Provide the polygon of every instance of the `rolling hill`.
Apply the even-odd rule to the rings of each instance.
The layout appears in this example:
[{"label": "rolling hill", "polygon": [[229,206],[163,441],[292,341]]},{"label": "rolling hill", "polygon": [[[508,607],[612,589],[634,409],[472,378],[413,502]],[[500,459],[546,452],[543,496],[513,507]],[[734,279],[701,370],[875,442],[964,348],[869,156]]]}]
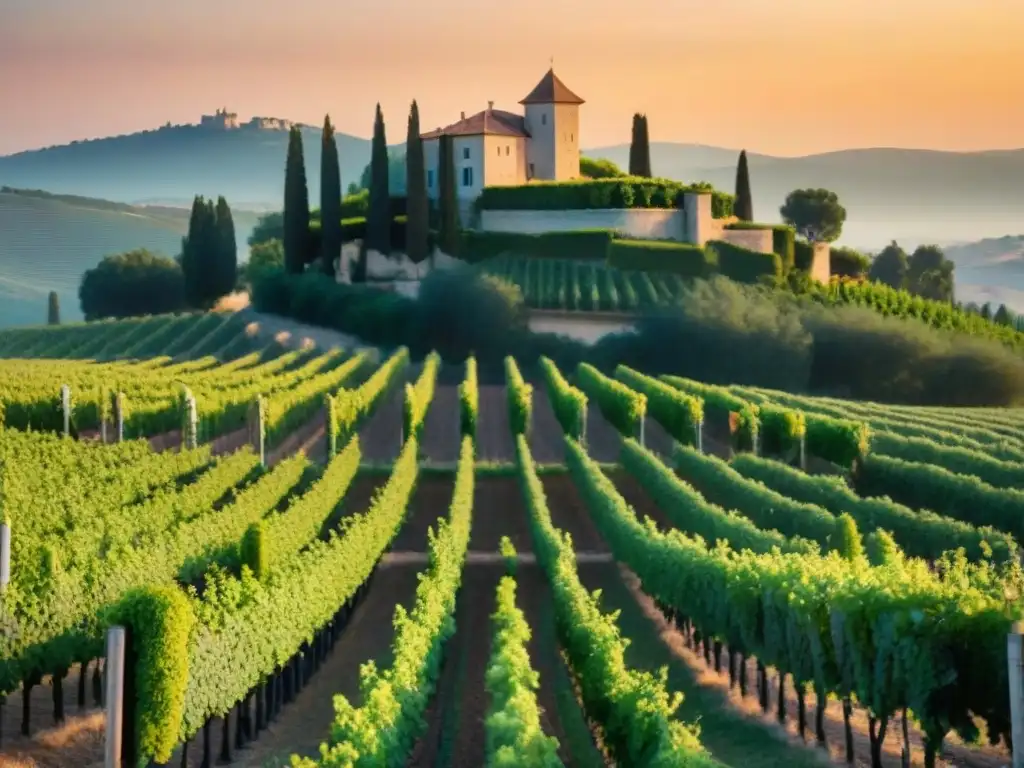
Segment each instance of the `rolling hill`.
[{"label": "rolling hill", "polygon": [[[145,132],[87,141],[0,157],[0,184],[13,187],[45,190],[132,203],[151,200],[186,204],[197,194],[208,196],[224,195],[234,207],[256,210],[281,206],[288,133],[276,130],[243,129],[227,131],[189,126],[178,126]],[[358,179],[370,156],[370,140],[337,133],[343,187]],[[311,199],[318,200],[321,129],[303,126],[304,152]]]},{"label": "rolling hill", "polygon": [[[895,238],[909,247],[922,243],[952,244],[1024,232],[1024,150],[965,153],[880,148],[847,150],[801,157],[780,157],[749,153],[756,218],[774,222],[787,192],[800,187],[827,187],[837,192],[849,215],[841,243],[876,250]],[[244,128],[227,131],[191,126],[173,126],[139,133],[80,142],[0,157],[0,185],[52,191],[129,202],[156,200],[185,206],[195,194],[225,195],[234,207],[258,210],[281,206],[287,132]],[[686,181],[705,180],[724,190],[733,190],[738,149],[694,144],[656,142],[651,145],[653,170],[659,175]],[[370,140],[337,133],[343,186],[357,180],[370,157]],[[302,127],[311,200],[319,196],[320,128]],[[585,154],[627,165],[628,144],[586,149]],[[396,144],[391,151],[404,153],[404,145]]]},{"label": "rolling hill", "polygon": [[[169,207],[137,207],[86,198],[66,198],[37,192],[15,191],[5,188],[0,191],[0,327],[41,323],[45,321],[48,292],[55,289],[60,297],[62,321],[82,320],[77,291],[83,274],[107,255],[143,247],[170,256],[178,253],[182,236],[187,230],[188,210]],[[256,220],[256,214],[244,211],[233,211],[241,260],[245,255],[245,241]]]}]

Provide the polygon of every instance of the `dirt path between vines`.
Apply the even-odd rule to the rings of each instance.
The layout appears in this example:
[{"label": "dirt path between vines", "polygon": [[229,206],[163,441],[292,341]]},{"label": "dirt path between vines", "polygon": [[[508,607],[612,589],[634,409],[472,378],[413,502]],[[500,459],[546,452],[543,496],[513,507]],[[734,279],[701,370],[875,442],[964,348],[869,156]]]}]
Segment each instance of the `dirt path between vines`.
[{"label": "dirt path between vines", "polygon": [[484,679],[493,639],[492,620],[497,584],[506,571],[500,557],[488,557],[497,551],[502,536],[508,536],[521,557],[517,570],[517,603],[531,627],[532,636],[528,646],[531,663],[540,675],[539,701],[544,732],[558,739],[563,760],[568,766],[603,766],[584,750],[590,735],[575,699],[555,641],[550,586],[532,554],[532,541],[517,478],[513,474],[477,476],[474,503],[474,518],[469,555],[456,608],[456,633],[449,641],[437,695],[430,708],[428,730],[408,764],[416,768],[483,765],[486,746],[484,720],[489,703]]},{"label": "dirt path between vines", "polygon": [[[289,755],[295,754],[315,758],[319,753],[319,745],[328,739],[334,715],[333,697],[343,695],[356,706],[362,705],[359,670],[364,663],[373,660],[382,671],[392,664],[393,622],[395,607],[401,604],[407,611],[413,608],[419,573],[427,567],[425,563],[403,561],[399,558],[385,558],[378,567],[365,597],[356,610],[329,658],[291,705],[286,706],[277,721],[248,748],[239,752],[235,764],[248,768],[288,764]],[[394,553],[407,551],[426,552],[428,528],[436,524],[438,518],[447,514],[453,488],[452,477],[436,475],[421,477],[411,500],[407,518],[390,549]],[[361,495],[373,492],[369,482],[361,489]]]}]

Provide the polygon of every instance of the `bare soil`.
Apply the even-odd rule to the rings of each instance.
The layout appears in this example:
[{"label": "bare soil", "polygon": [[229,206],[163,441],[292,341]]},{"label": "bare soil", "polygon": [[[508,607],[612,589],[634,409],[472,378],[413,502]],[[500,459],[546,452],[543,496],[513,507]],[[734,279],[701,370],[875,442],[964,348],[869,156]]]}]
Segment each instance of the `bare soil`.
[{"label": "bare soil", "polygon": [[588,403],[585,442],[589,454],[594,460],[604,463],[613,463],[618,461],[621,442],[621,436],[604,417],[595,403],[591,401]]},{"label": "bare soil", "polygon": [[577,555],[588,553],[606,553],[610,551],[606,543],[598,531],[586,508],[580,503],[576,489],[570,476],[566,473],[542,475],[542,482],[554,526],[570,535]]},{"label": "bare soil", "polygon": [[512,462],[515,457],[514,442],[509,425],[506,388],[498,385],[479,385],[479,411],[476,440],[476,454],[478,462]]},{"label": "bare soil", "polygon": [[529,438],[530,451],[535,461],[541,464],[560,463],[564,462],[564,447],[563,430],[557,419],[551,402],[543,382],[535,381],[533,385],[533,423]]},{"label": "bare soil", "polygon": [[402,442],[402,432],[404,385],[408,378],[395,382],[390,392],[386,393],[374,412],[359,431],[360,444],[363,462],[375,464],[393,462],[400,453]]},{"label": "bare soil", "polygon": [[[585,759],[573,760],[568,745],[579,742],[568,739],[562,724],[564,712],[571,719],[573,699],[564,695],[571,688],[554,640],[550,588],[532,553],[532,541],[517,479],[513,476],[485,475],[476,480],[470,551],[456,608],[456,633],[449,641],[437,695],[430,709],[428,730],[410,761],[409,766],[483,766],[487,747],[484,722],[489,702],[485,686],[485,674],[493,639],[492,615],[497,585],[506,568],[499,558],[483,558],[486,554],[496,552],[502,536],[508,536],[521,556],[516,576],[518,582],[517,599],[534,633],[529,646],[532,666],[540,672],[539,702],[544,711],[541,721],[546,733],[559,739],[566,765],[598,765]],[[576,721],[583,721],[577,706]]]},{"label": "bare soil", "polygon": [[427,461],[432,464],[455,465],[458,461],[461,441],[460,434],[460,418],[458,388],[457,384],[444,384],[438,383],[432,400],[425,416],[421,449]]}]

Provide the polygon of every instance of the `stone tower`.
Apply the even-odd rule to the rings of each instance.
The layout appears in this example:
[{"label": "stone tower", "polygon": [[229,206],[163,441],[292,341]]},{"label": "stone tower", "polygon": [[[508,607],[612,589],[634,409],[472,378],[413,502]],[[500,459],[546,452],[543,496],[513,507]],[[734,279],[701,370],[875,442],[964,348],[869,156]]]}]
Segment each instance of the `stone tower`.
[{"label": "stone tower", "polygon": [[530,136],[527,146],[527,177],[540,180],[566,180],[579,178],[580,141],[579,124],[579,107],[585,102],[570,90],[550,69],[529,95],[520,101],[525,110],[525,124]]}]

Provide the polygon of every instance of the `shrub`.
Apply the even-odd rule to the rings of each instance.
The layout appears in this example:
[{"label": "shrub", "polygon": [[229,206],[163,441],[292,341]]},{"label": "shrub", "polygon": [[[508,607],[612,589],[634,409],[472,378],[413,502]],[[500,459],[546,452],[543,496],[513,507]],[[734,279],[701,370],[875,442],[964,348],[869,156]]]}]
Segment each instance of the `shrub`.
[{"label": "shrub", "polygon": [[851,248],[838,247],[832,246],[830,253],[830,272],[832,276],[849,277],[861,277],[867,275],[871,262],[867,256]]},{"label": "shrub", "polygon": [[583,177],[592,179],[613,178],[623,177],[627,174],[610,160],[604,159],[597,159],[584,156],[580,156],[580,173]]},{"label": "shrub", "polygon": [[782,258],[776,253],[766,254],[723,241],[710,241],[706,246],[716,260],[718,272],[735,281],[743,283],[757,283],[764,277],[777,278],[782,276],[783,272]]},{"label": "shrub", "polygon": [[713,270],[705,250],[696,245],[667,241],[652,241],[619,239],[613,241],[609,249],[608,265],[625,270],[672,272],[685,277],[707,277]]},{"label": "shrub", "polygon": [[182,270],[174,260],[143,249],[106,257],[95,267],[84,273],[79,289],[81,308],[86,320],[95,320],[110,317],[126,317],[177,312],[185,308],[185,285]]},{"label": "shrub", "polygon": [[567,210],[590,209],[657,208],[682,207],[685,192],[711,192],[713,215],[717,218],[731,216],[734,196],[714,190],[707,184],[687,185],[673,180],[627,176],[607,179],[586,179],[558,182],[536,182],[515,186],[486,187],[475,204],[479,210]]},{"label": "shrub", "polygon": [[467,262],[475,263],[506,253],[534,258],[551,258],[581,260],[607,260],[610,245],[615,235],[614,230],[595,229],[537,234],[524,234],[468,230],[462,233],[462,245],[459,256]]},{"label": "shrub", "polygon": [[448,359],[458,359],[471,350],[476,350],[481,361],[486,360],[495,361],[505,357],[498,351],[510,340],[527,332],[526,310],[519,288],[495,277],[482,274],[466,266],[462,269],[434,270],[423,281],[419,292],[418,307],[421,328],[426,332],[437,350]]}]

